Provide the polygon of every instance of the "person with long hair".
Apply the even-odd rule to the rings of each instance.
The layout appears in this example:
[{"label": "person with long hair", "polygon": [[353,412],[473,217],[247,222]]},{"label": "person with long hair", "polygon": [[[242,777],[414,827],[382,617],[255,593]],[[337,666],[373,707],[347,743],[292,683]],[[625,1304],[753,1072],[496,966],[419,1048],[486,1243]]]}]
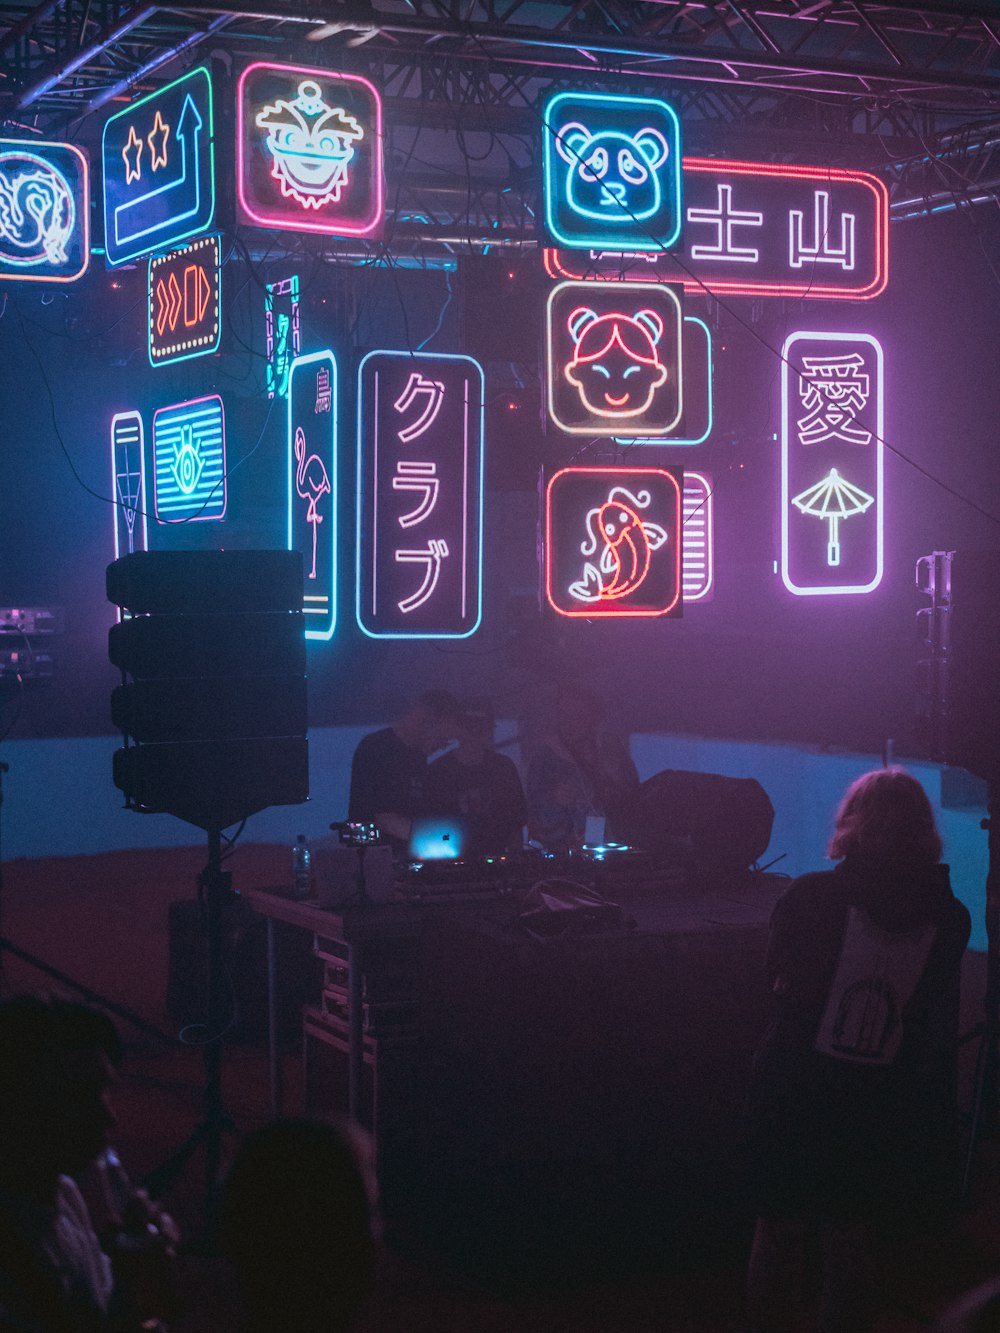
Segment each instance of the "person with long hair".
[{"label": "person with long hair", "polygon": [[953,895],[930,802],[918,781],[900,768],[865,773],[849,787],[838,809],[828,855],[839,863],[833,870],[803,875],[781,897],[772,915],[767,962],[774,1014],[757,1055],[749,1102],[748,1125],[759,1211],[748,1277],[748,1315],[754,1333],[781,1333],[797,1328],[809,1301],[810,1277],[818,1289],[821,1333],[860,1333],[872,1327],[875,1259],[886,1244],[940,1220],[956,1187],[956,1082],[960,964],[970,933],[970,913]]}]

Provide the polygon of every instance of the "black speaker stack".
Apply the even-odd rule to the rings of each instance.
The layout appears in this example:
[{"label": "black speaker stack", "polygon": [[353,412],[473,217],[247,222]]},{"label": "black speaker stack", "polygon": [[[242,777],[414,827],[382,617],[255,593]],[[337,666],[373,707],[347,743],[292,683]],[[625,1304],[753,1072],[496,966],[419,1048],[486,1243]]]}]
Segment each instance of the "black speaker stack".
[{"label": "black speaker stack", "polygon": [[106,574],[107,595],[123,617],[109,632],[109,657],[123,675],[111,698],[112,718],[126,740],[114,756],[113,779],[131,808],[144,812],[166,812],[207,830],[225,828],[268,806],[300,803],[309,797],[302,553],[285,551],[172,551],[135,553],[111,563]]},{"label": "black speaker stack", "polygon": [[1000,550],[964,550],[949,552],[935,551],[917,563],[917,586],[930,603],[917,613],[923,652],[918,683],[917,730],[932,758],[964,769],[989,782],[1000,782]]}]

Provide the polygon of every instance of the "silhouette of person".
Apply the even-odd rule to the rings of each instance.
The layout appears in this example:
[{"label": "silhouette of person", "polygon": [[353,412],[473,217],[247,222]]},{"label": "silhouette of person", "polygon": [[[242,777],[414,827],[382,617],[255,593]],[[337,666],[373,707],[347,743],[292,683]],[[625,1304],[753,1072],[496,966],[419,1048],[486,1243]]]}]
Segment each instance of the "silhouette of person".
[{"label": "silhouette of person", "polygon": [[970,932],[970,914],[953,895],[931,806],[919,782],[900,768],[868,772],[849,787],[840,805],[829,850],[837,868],[797,878],[779,900],[771,921],[766,973],[774,996],[772,1021],[758,1050],[747,1110],[759,1212],[749,1270],[748,1310],[751,1329],[775,1333],[797,1328],[803,1310],[808,1247],[818,1245],[822,1266],[819,1324],[824,1333],[861,1333],[872,1326],[874,1268],[893,1241],[933,1223],[947,1206],[955,1183],[956,1071],[960,964]]},{"label": "silhouette of person", "polygon": [[108,1146],[115,1120],[109,1096],[124,1052],[114,1025],[104,1014],[74,1001],[23,995],[0,1003],[0,1329],[29,1333],[94,1333],[98,1330],[137,1331],[147,1313],[135,1304],[144,1276],[159,1271],[177,1236],[171,1221],[138,1192],[117,1206],[133,1214],[128,1220],[119,1213],[113,1217],[114,1230],[129,1230],[142,1246],[131,1246],[120,1264],[114,1240],[124,1241],[124,1235],[99,1241],[88,1205],[75,1177],[83,1177]]},{"label": "silhouette of person", "polygon": [[362,1132],[347,1124],[330,1124],[304,1119],[277,1120],[246,1139],[238,1151],[224,1187],[220,1217],[220,1248],[234,1269],[240,1300],[239,1333],[344,1333],[371,1287],[377,1228],[375,1194],[370,1144]]},{"label": "silhouette of person", "polygon": [[443,690],[429,690],[419,696],[394,725],[366,735],[356,747],[352,761],[348,818],[351,822],[376,824],[392,843],[395,851],[406,852],[414,817],[428,813],[426,794],[427,758],[454,738],[459,706],[455,697]]},{"label": "silhouette of person", "polygon": [[495,719],[491,703],[486,699],[474,698],[463,701],[456,727],[457,746],[430,764],[427,775],[427,799],[434,812],[462,817],[468,827],[468,841],[462,854],[470,856],[497,855],[520,848],[527,816],[524,794],[517,767],[512,760],[494,749]]},{"label": "silhouette of person", "polygon": [[605,837],[621,836],[619,825],[623,827],[639,785],[637,772],[624,744],[617,736],[599,729],[603,709],[597,696],[586,687],[564,686],[557,703],[555,727],[532,757],[527,772],[527,795],[530,836],[552,850],[563,850],[583,843],[589,816],[605,819]]}]

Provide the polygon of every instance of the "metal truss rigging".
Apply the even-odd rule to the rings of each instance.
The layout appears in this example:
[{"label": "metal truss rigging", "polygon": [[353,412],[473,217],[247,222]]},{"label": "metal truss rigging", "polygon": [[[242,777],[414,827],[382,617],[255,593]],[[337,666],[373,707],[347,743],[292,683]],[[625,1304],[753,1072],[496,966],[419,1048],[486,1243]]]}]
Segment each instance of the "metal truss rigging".
[{"label": "metal truss rigging", "polygon": [[591,76],[622,77],[861,99],[880,97],[975,108],[1000,102],[1000,17],[990,0],[711,0],[417,0],[345,0],[295,6],[273,3],[249,10],[227,0],[164,4],[156,0],[44,0],[31,10],[6,3],[0,11],[0,48],[6,73],[4,96],[22,111],[32,107],[84,110],[123,80],[138,81],[181,44],[193,45],[220,28],[259,47],[326,33],[396,58],[458,56],[469,66],[487,64],[495,81],[495,97],[508,99],[503,80]]},{"label": "metal truss rigging", "polygon": [[[774,160],[814,160],[870,166],[887,174],[896,217],[991,195],[1000,176],[992,128],[1000,122],[1000,14],[993,0],[573,0],[308,0],[294,6],[270,0],[248,9],[237,0],[43,0],[33,8],[0,0],[0,117],[84,135],[98,126],[100,106],[158,85],[177,56],[276,57],[332,64],[373,77],[392,107],[393,151],[401,162],[413,155],[413,134],[487,134],[490,159],[476,208],[464,209],[464,221],[480,216],[502,234],[520,237],[532,228],[530,211],[512,222],[520,175],[534,169],[542,98],[553,86],[578,84],[660,90],[679,108],[690,152],[732,152]],[[426,214],[433,180],[413,203],[412,215]],[[446,211],[453,230],[461,211],[461,188]],[[444,178],[436,190],[439,201],[448,197]]]}]

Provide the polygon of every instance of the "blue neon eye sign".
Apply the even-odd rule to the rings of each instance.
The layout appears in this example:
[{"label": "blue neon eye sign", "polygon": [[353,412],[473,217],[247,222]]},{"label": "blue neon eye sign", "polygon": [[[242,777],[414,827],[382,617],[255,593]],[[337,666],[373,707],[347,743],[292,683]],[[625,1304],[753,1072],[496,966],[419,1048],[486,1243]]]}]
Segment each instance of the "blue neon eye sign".
[{"label": "blue neon eye sign", "polygon": [[545,107],[543,139],[545,215],[547,228],[558,244],[571,248],[601,247],[654,252],[677,245],[681,230],[681,157],[679,120],[672,107],[659,99],[566,92],[555,95]]},{"label": "blue neon eye sign", "polygon": [[227,497],[224,413],[222,401],[216,394],[156,410],[152,424],[154,499],[155,517],[161,523],[217,520],[224,517]]},{"label": "blue neon eye sign", "polygon": [[73,282],[82,276],[89,264],[89,165],[83,152],[71,144],[0,139],[0,280],[9,281]]},{"label": "blue neon eye sign", "polygon": [[106,260],[112,266],[172,246],[207,229],[212,223],[215,205],[212,88],[209,72],[202,66],[113,116],[106,122],[102,142]]}]

